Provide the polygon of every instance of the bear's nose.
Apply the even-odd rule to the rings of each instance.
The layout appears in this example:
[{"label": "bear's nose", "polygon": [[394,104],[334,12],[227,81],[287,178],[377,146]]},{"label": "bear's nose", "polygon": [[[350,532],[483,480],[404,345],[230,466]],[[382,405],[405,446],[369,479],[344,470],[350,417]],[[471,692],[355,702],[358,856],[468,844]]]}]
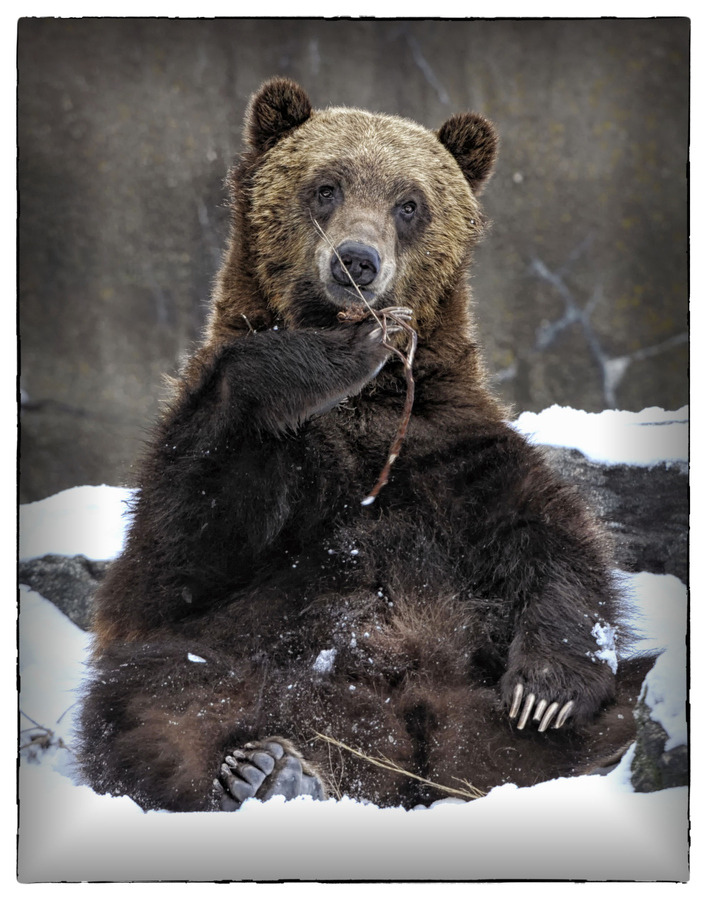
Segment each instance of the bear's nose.
[{"label": "bear's nose", "polygon": [[372,284],[380,269],[380,257],[378,253],[373,247],[354,241],[344,241],[332,255],[330,264],[333,277],[339,284],[350,285],[352,277],[356,285],[363,286]]}]

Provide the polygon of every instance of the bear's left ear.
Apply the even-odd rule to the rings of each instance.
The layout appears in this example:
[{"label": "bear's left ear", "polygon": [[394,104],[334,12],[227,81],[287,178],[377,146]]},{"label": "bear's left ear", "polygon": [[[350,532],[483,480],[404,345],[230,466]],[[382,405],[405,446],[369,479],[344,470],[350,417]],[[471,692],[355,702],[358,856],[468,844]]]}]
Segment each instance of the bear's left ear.
[{"label": "bear's left ear", "polygon": [[251,99],[245,119],[245,135],[252,148],[260,152],[270,149],[285,135],[302,124],[311,116],[312,108],[309,98],[301,87],[288,79],[276,78],[265,83]]},{"label": "bear's left ear", "polygon": [[493,171],[498,149],[499,140],[494,126],[482,116],[474,113],[455,114],[441,126],[437,135],[442,144],[452,153],[475,194],[480,193]]}]

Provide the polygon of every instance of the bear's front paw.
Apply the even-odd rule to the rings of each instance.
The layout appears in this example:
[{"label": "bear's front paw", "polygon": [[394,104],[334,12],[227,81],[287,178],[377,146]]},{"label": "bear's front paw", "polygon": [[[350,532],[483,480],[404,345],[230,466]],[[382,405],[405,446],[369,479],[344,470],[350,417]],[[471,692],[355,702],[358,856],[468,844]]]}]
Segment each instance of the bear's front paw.
[{"label": "bear's front paw", "polygon": [[536,695],[528,690],[522,682],[518,682],[514,688],[509,716],[512,720],[518,718],[517,729],[522,730],[526,725],[532,714],[532,722],[538,722],[538,732],[544,732],[552,724],[555,729],[559,729],[564,724],[571,714],[576,703],[572,699],[566,702]]},{"label": "bear's front paw", "polygon": [[391,351],[389,342],[392,336],[402,331],[409,325],[412,318],[412,310],[404,307],[390,307],[379,311],[375,318],[369,317],[360,326],[361,332],[365,337],[367,352],[371,354],[374,367],[373,376],[378,373],[390,355]]},{"label": "bear's front paw", "polygon": [[528,641],[515,640],[511,645],[507,669],[500,682],[501,695],[518,730],[524,729],[529,722],[536,723],[538,732],[545,732],[548,728],[561,729],[570,718],[576,726],[591,720],[603,705],[613,697],[615,686],[615,667],[581,645],[564,647],[560,650],[550,650],[546,647],[530,646]]},{"label": "bear's front paw", "polygon": [[577,723],[587,722],[613,696],[615,679],[612,669],[605,663],[578,658],[550,660],[546,658],[528,655],[525,659],[511,666],[501,680],[500,686],[504,702],[509,708],[509,717],[516,722],[518,731],[524,729],[530,720],[537,724],[538,732],[544,732],[551,726],[555,729],[561,728],[570,718]]},{"label": "bear's front paw", "polygon": [[272,738],[267,740],[248,743],[243,749],[234,750],[226,756],[214,785],[221,810],[230,811],[238,809],[244,800],[254,797],[263,801],[279,795],[289,799],[303,795],[319,800],[326,800],[326,792],[322,781],[290,743],[280,738]]}]

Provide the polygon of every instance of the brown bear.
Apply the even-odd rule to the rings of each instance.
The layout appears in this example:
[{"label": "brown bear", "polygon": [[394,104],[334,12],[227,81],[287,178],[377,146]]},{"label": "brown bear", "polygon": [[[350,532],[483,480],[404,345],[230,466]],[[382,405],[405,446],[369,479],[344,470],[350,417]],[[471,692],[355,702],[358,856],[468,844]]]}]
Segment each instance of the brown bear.
[{"label": "brown bear", "polygon": [[[435,134],[407,120],[343,107],[314,111],[304,90],[286,79],[267,82],[252,100],[246,118],[247,151],[229,174],[233,227],[205,339],[183,372],[142,462],[129,536],[95,600],[95,644],[81,713],[80,756],[84,777],[98,792],[130,795],[145,809],[191,810],[236,809],[246,797],[347,795],[385,805],[430,803],[466,781],[482,792],[507,781],[521,785],[592,769],[632,740],[632,704],[643,670],[632,662],[615,665],[613,636],[621,637],[619,600],[603,538],[584,501],[552,475],[541,455],[507,424],[507,412],[489,392],[474,332],[465,273],[485,223],[477,198],[493,169],[498,143],[493,126],[478,114],[455,114]],[[400,423],[411,383],[399,351],[409,345],[418,336],[412,369],[415,395],[406,435],[384,485],[372,503],[370,496]]]}]

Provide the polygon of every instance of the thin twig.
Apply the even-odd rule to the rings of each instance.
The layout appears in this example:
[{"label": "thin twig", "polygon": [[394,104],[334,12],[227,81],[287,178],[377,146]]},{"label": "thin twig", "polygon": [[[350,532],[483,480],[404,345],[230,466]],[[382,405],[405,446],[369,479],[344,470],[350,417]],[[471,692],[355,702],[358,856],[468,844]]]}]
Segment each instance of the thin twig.
[{"label": "thin twig", "polygon": [[373,503],[381,488],[387,483],[391,468],[399,454],[409,425],[415,394],[415,387],[412,364],[417,344],[417,335],[413,328],[409,329],[410,341],[406,358],[396,348],[392,348],[397,355],[401,358],[403,362],[407,388],[404,409],[395,438],[391,446],[388,458],[374,487],[360,503],[365,506]]},{"label": "thin twig", "polygon": [[[22,710],[20,709],[19,711],[21,715],[25,717],[29,721],[36,727],[47,731],[46,727],[40,724]],[[31,730],[29,729],[23,729],[26,730]]]},{"label": "thin twig", "polygon": [[486,794],[463,779],[456,778],[454,779],[467,786],[464,790],[437,783],[404,769],[386,757],[380,756],[376,758],[368,755],[349,746],[342,742],[315,731],[315,736],[319,739],[343,749],[375,766],[404,775],[443,792],[464,797],[471,800],[482,798]]},{"label": "thin twig", "polygon": [[[387,460],[375,485],[360,504],[366,506],[374,502],[380,490],[387,484],[392,466],[399,454],[409,426],[415,393],[415,385],[412,366],[417,346],[418,337],[416,331],[405,321],[394,314],[391,307],[380,311],[380,317],[366,299],[342,259],[336,247],[317,221],[312,217],[314,225],[321,237],[329,244],[347,275],[356,293],[370,314],[376,320],[382,331],[382,345],[396,355],[403,364],[406,380],[406,398],[397,433],[391,445]],[[388,318],[393,321],[408,333],[409,339],[407,353],[403,354],[398,348],[388,342],[387,325]],[[346,321],[358,321],[366,317],[355,310],[339,312],[339,319]]]},{"label": "thin twig", "polygon": [[66,714],[68,712],[81,701],[77,700],[66,709],[64,711],[61,715],[57,721],[57,725],[61,723],[61,721]]},{"label": "thin twig", "polygon": [[39,732],[30,736],[28,741],[20,745],[19,752],[30,749],[39,747],[43,752],[53,745],[59,748],[72,751],[60,736],[55,736],[55,732],[51,729],[38,723],[20,709],[20,714],[33,724],[31,727],[25,728],[20,731],[20,735],[24,735],[30,732]]}]

